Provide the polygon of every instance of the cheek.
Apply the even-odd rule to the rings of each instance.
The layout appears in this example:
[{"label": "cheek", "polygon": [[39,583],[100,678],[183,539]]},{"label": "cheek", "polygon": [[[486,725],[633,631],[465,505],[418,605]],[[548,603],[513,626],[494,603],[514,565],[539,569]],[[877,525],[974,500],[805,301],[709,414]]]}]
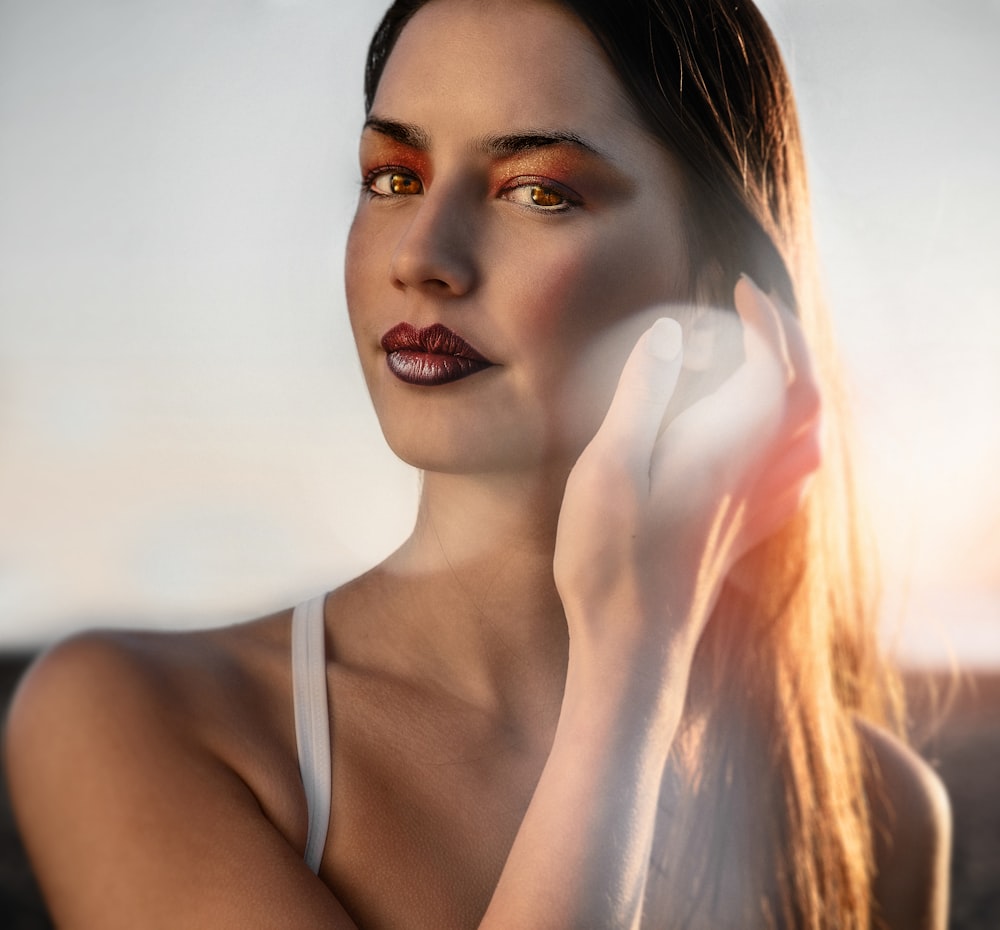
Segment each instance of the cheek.
[{"label": "cheek", "polygon": [[559,345],[576,344],[592,327],[599,314],[589,297],[586,279],[590,270],[590,256],[578,249],[552,249],[527,255],[521,267],[533,269],[527,274],[517,275],[509,292],[514,298],[511,310],[516,317],[512,331],[526,347],[553,349],[553,341]]},{"label": "cheek", "polygon": [[539,348],[558,357],[566,354],[575,358],[604,333],[624,329],[633,341],[655,318],[663,305],[682,301],[687,291],[687,261],[679,238],[665,239],[663,229],[647,230],[637,223],[620,223],[585,230],[574,236],[523,251],[513,265],[514,271],[502,285],[506,296],[503,302],[511,308],[511,331],[522,345]]},{"label": "cheek", "polygon": [[379,340],[385,326],[380,324],[376,311],[379,306],[378,288],[386,279],[386,264],[381,259],[367,223],[362,217],[356,217],[349,231],[345,250],[344,283],[348,316],[362,373],[373,402],[378,406],[378,392]]},{"label": "cheek", "polygon": [[366,275],[370,277],[374,263],[369,237],[366,233],[364,220],[357,215],[352,223],[348,234],[345,253],[344,278],[348,309],[353,321],[356,302],[355,298],[363,296]]},{"label": "cheek", "polygon": [[382,244],[385,238],[362,213],[355,217],[348,234],[345,251],[344,282],[348,315],[366,379],[370,378],[370,367],[385,321],[378,319],[378,309],[385,304],[381,293],[387,281],[390,256]]},{"label": "cheek", "polygon": [[531,359],[529,392],[536,398],[549,398],[541,407],[548,422],[547,431],[556,447],[577,455],[593,435],[604,416],[625,359],[638,337],[663,311],[663,304],[681,300],[686,288],[686,263],[681,250],[660,238],[651,243],[635,230],[618,227],[599,229],[566,241],[521,255],[518,266],[532,271],[507,279],[504,304],[510,308],[507,327],[511,340]]}]

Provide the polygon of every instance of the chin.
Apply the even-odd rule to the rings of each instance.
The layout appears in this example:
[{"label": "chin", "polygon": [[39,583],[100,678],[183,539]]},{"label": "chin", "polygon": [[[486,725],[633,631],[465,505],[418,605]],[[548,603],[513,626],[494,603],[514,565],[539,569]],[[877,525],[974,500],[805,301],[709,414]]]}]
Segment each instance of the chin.
[{"label": "chin", "polygon": [[536,456],[535,461],[511,454],[511,449],[503,450],[488,448],[482,445],[456,444],[439,442],[432,445],[426,441],[401,440],[387,437],[387,441],[393,453],[402,461],[421,471],[447,474],[482,475],[529,470],[541,466],[541,460]]},{"label": "chin", "polygon": [[551,442],[533,442],[525,430],[513,434],[497,431],[478,440],[437,435],[432,438],[425,432],[416,435],[411,429],[405,432],[384,429],[383,433],[391,450],[400,460],[424,472],[487,478],[514,477],[529,481],[551,477],[553,473],[567,474],[582,450],[584,443],[571,449]]}]

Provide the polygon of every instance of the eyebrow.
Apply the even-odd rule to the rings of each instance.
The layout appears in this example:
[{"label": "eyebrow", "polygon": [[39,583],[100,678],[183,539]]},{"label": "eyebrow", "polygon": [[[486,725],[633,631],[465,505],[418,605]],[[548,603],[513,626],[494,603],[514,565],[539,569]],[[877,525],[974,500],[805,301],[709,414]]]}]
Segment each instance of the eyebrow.
[{"label": "eyebrow", "polygon": [[[615,160],[575,132],[544,129],[480,137],[474,144],[475,149],[497,159],[508,158],[535,149],[556,145],[567,144],[572,145],[613,164]],[[409,123],[372,116],[366,120],[364,128],[377,132],[418,151],[425,152],[431,148],[431,139],[428,133],[419,127]]]},{"label": "eyebrow", "polygon": [[414,125],[392,120],[375,117],[370,117],[365,120],[364,129],[371,130],[388,137],[406,146],[423,152],[430,148],[430,137],[425,131]]}]

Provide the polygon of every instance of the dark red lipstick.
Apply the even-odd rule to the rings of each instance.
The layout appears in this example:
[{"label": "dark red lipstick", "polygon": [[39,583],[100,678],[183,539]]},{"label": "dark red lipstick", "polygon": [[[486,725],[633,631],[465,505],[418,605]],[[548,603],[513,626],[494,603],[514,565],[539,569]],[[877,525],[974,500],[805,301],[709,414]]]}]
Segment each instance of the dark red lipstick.
[{"label": "dark red lipstick", "polygon": [[454,382],[492,366],[491,362],[459,336],[440,323],[419,330],[405,322],[396,325],[382,336],[381,345],[387,354],[387,365],[395,376],[406,383],[424,386],[434,386]]}]

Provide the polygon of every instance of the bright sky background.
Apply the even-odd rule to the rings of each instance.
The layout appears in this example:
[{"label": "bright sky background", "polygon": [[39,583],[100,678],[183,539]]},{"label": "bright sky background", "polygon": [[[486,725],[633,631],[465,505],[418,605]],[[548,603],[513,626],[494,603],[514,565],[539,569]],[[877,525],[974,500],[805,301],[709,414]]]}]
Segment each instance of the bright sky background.
[{"label": "bright sky background", "polygon": [[[171,626],[226,622],[266,612],[332,586],[386,554],[405,535],[414,511],[417,478],[385,450],[365,393],[345,317],[341,280],[342,249],[354,199],[364,51],[383,4],[363,0],[0,0],[0,648],[32,646],[92,624]],[[770,0],[762,4],[783,44],[798,92],[814,187],[817,226],[831,300],[856,401],[864,471],[888,571],[887,627],[897,628],[901,656],[910,661],[1000,662],[1000,308],[996,270],[1000,233],[999,0]]]}]

